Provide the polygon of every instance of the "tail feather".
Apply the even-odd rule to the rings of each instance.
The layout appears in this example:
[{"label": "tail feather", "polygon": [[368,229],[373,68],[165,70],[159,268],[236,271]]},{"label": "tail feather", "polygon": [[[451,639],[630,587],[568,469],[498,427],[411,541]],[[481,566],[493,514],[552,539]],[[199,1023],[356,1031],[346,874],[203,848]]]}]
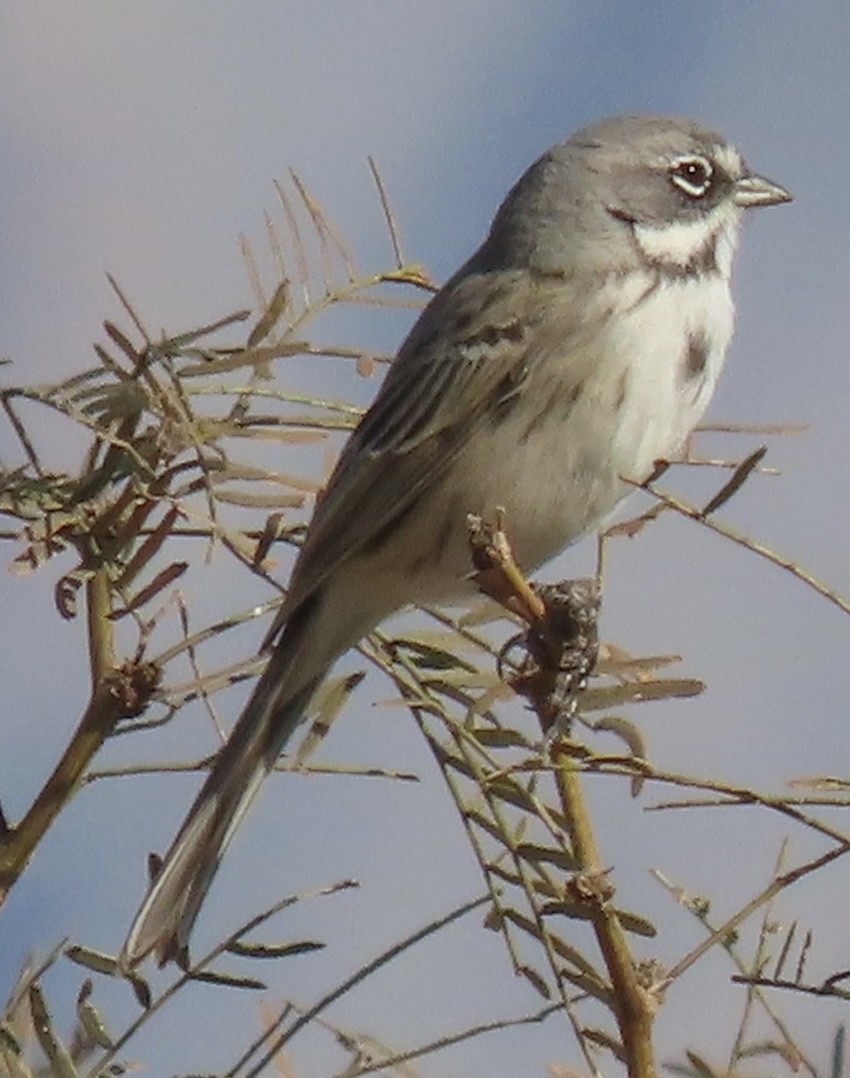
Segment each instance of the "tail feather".
[{"label": "tail feather", "polygon": [[279,644],[226,745],[222,749],[137,912],[121,952],[120,965],[129,970],[153,951],[161,965],[173,959],[186,966],[188,941],[191,929],[232,835],[285,744],[301,720],[310,698],[327,671],[313,672],[305,684],[303,674],[293,687],[285,673],[292,672],[296,656]]}]

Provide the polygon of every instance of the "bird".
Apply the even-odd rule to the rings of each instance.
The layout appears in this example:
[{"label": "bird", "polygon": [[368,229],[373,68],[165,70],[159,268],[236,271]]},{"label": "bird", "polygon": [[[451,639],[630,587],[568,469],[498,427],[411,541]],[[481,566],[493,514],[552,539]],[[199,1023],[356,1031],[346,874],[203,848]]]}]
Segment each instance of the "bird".
[{"label": "bird", "polygon": [[431,299],[401,345],[374,400],[345,445],[312,517],[281,607],[263,645],[268,663],[156,873],[129,929],[119,960],[128,972],[148,956],[187,965],[190,933],[226,849],[249,806],[336,659],[391,614],[406,606],[455,603],[472,593],[467,518],[505,509],[514,557],[530,573],[607,519],[627,493],[680,451],[712,398],[733,332],[732,261],[746,211],[791,201],[789,191],[750,169],[737,149],[721,135],[687,118],[628,114],[595,122],[552,147],[532,164],[505,197],[482,244]]}]

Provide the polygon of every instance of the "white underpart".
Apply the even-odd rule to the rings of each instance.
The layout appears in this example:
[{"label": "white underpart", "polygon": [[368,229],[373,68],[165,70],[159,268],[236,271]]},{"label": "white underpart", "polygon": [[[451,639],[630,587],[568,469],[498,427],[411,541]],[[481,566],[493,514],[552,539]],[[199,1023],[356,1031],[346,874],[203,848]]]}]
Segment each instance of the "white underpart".
[{"label": "white underpart", "polygon": [[[715,390],[733,330],[734,310],[727,278],[717,273],[707,277],[666,280],[632,313],[622,318],[612,336],[612,352],[623,369],[628,371],[628,404],[621,411],[614,435],[614,463],[622,479],[641,481],[648,475],[657,460],[675,456],[701,418]],[[689,342],[695,339],[705,350],[705,365],[689,378],[687,369]]]},{"label": "white underpart", "polygon": [[[733,331],[734,313],[728,273],[735,245],[738,215],[725,213],[711,223],[723,231],[718,238],[718,271],[698,276],[671,276],[650,268],[611,278],[595,297],[602,310],[614,308],[603,334],[593,342],[590,367],[574,354],[553,355],[539,373],[543,401],[558,383],[567,398],[578,370],[585,369],[580,394],[566,416],[554,412],[529,440],[522,441],[529,415],[515,408],[489,437],[473,439],[445,485],[457,487],[456,503],[486,515],[498,504],[507,508],[511,538],[525,568],[532,569],[605,519],[624,496],[651,473],[657,461],[675,459],[700,420],[714,392]],[[689,369],[689,346],[693,340],[704,353],[704,362],[696,372]],[[465,546],[449,556],[462,566],[469,565]],[[703,220],[699,240],[705,242],[707,224]],[[422,519],[416,525],[425,533],[429,526]]]}]

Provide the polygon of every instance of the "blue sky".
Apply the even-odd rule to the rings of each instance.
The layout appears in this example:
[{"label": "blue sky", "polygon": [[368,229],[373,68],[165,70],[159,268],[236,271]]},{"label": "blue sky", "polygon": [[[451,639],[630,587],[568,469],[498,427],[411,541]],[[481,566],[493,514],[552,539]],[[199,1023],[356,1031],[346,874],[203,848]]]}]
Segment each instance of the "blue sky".
[{"label": "blue sky", "polygon": [[[810,424],[807,435],[776,442],[770,458],[785,474],[753,483],[726,511],[727,517],[850,594],[847,551],[850,232],[846,184],[850,169],[850,23],[844,3],[616,2],[323,2],[49,4],[0,4],[0,353],[15,360],[14,381],[52,380],[87,365],[102,319],[121,315],[103,274],[113,273],[152,326],[182,330],[250,302],[236,235],[262,239],[262,210],[274,203],[272,180],[296,167],[367,266],[382,268],[390,261],[365,159],[372,153],[382,166],[408,254],[441,280],[477,245],[498,202],[518,174],[546,146],[596,116],[649,110],[695,116],[735,139],[753,166],[794,191],[794,205],[753,216],[737,265],[738,332],[711,419]],[[688,672],[710,682],[702,700],[641,712],[653,757],[663,764],[778,787],[791,776],[845,772],[848,620],[777,570],[683,522],[670,521],[612,553],[604,636],[640,653],[681,652]],[[354,872],[364,880],[364,895],[299,919],[299,931],[327,934],[351,965],[480,888],[454,817],[412,724],[370,708],[356,701],[335,732],[331,756],[415,767],[427,776],[420,789],[286,778],[266,791],[212,897],[206,939],[276,894]],[[144,854],[168,841],[190,798],[192,781],[163,778],[86,791],[59,822],[0,916],[0,993],[33,942],[46,946],[67,933],[108,949],[117,946],[140,889]],[[0,797],[11,818],[24,808],[71,731],[85,699],[80,625],[65,626],[52,612],[50,567],[40,580],[0,576],[0,681],[5,686],[0,755]],[[760,832],[732,811],[639,819],[635,806],[605,785],[602,840],[630,902],[672,922],[661,959],[674,957],[698,937],[647,878],[646,865],[662,867],[697,890],[726,889],[732,904],[768,877],[781,830],[769,823]],[[496,939],[473,930],[388,973],[333,1017],[403,1044],[461,1024],[472,999],[479,1017],[535,1006],[512,980]],[[259,1026],[256,1002],[203,989],[138,1046],[138,1057],[185,1069],[218,1065]],[[532,1033],[472,1045],[434,1059],[422,1069],[428,1076],[544,1074],[547,1061],[575,1059],[553,1023]],[[716,1027],[735,1012],[719,958],[681,985],[658,1024],[662,1059],[690,1044],[713,1048],[701,998],[723,998]],[[822,924],[821,974],[850,943],[837,898],[849,889],[844,862],[787,899],[787,913]],[[811,1029],[810,1049],[823,1063],[835,1014],[786,1003]],[[296,987],[283,974],[275,991],[312,993],[332,968],[298,966]],[[197,1055],[175,1059],[168,1050],[179,1021],[197,1031]],[[556,576],[588,569],[586,549],[559,563]],[[384,324],[360,327],[389,350],[393,343]],[[332,1063],[300,1057],[304,1074],[331,1072]],[[454,959],[447,985],[421,994]]]}]

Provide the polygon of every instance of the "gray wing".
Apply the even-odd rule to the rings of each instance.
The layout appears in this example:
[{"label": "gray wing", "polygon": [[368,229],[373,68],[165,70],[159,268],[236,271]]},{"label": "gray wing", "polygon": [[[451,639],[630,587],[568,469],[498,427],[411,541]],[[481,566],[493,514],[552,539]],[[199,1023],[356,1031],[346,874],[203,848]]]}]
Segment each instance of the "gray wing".
[{"label": "gray wing", "polygon": [[401,347],[376,398],[345,446],[326,490],[318,502],[282,608],[265,641],[270,644],[290,616],[338,565],[369,545],[437,481],[486,418],[520,391],[534,366],[549,357],[555,347],[561,356],[575,346],[575,338],[591,330],[575,291],[561,277],[532,275],[527,269],[472,274],[465,267],[435,296]]}]

